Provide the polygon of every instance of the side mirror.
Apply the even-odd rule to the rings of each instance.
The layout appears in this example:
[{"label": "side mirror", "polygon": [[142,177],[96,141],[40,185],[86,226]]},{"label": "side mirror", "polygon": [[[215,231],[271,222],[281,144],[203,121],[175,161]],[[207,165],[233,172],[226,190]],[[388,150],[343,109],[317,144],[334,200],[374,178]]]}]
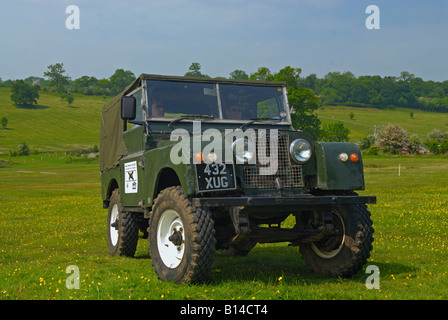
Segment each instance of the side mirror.
[{"label": "side mirror", "polygon": [[121,118],[124,120],[134,120],[136,116],[136,98],[132,96],[123,96],[121,99]]}]

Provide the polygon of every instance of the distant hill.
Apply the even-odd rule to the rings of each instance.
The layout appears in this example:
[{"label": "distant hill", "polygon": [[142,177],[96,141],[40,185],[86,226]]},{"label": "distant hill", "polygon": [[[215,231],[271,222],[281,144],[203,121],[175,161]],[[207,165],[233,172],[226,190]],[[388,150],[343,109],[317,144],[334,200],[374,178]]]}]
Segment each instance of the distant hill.
[{"label": "distant hill", "polygon": [[[0,153],[8,154],[10,150],[16,150],[18,145],[26,142],[30,149],[42,152],[57,151],[66,151],[92,148],[99,143],[99,134],[101,110],[107,100],[97,96],[87,96],[74,93],[75,99],[71,106],[57,95],[40,92],[39,104],[28,107],[15,107],[10,100],[10,88],[0,88],[0,118],[4,117],[8,119],[7,129],[0,129]],[[410,133],[418,135],[422,138],[435,128],[448,132],[448,114],[444,113],[423,112],[418,110],[402,109],[390,110],[382,109],[329,106],[322,108],[315,112],[323,124],[338,121],[342,121],[350,130],[349,140],[356,142],[367,135],[372,134],[375,126],[385,126],[390,123],[397,123]],[[352,111],[355,116],[352,120],[349,115]],[[413,112],[413,118],[410,117],[410,112]]]},{"label": "distant hill", "polygon": [[[350,132],[349,137],[351,141],[356,142],[362,138],[373,133],[375,126],[386,126],[390,123],[398,124],[404,128],[410,135],[416,134],[422,139],[435,128],[444,131],[448,131],[448,113],[425,112],[420,110],[404,109],[400,109],[390,110],[386,109],[364,108],[337,106],[329,106],[321,108],[315,112],[323,124],[339,121],[343,122],[345,127],[349,128]],[[354,114],[353,120],[350,117],[350,113]],[[412,111],[413,116],[409,115]]]},{"label": "distant hill", "polygon": [[54,94],[39,93],[38,104],[27,107],[15,107],[10,100],[10,88],[0,88],[0,118],[4,117],[8,119],[7,129],[0,129],[0,153],[7,153],[11,150],[16,150],[18,145],[26,142],[31,150],[46,151],[63,151],[85,149],[89,149],[99,144],[99,134],[101,110],[106,101],[102,97],[94,96],[74,95],[75,99],[70,106],[58,96]]}]

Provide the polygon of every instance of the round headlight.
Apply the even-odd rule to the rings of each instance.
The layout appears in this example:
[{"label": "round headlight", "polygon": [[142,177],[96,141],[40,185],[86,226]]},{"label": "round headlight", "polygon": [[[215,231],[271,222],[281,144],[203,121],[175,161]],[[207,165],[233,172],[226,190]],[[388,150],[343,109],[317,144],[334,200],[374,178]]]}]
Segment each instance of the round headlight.
[{"label": "round headlight", "polygon": [[296,139],[298,140],[293,141],[290,147],[290,154],[293,159],[297,162],[299,163],[303,163],[309,160],[311,156],[311,146],[309,142],[305,140],[301,139]]},{"label": "round headlight", "polygon": [[349,159],[348,155],[346,153],[342,153],[338,156],[340,160],[340,161],[345,162]]},{"label": "round headlight", "polygon": [[211,163],[214,163],[216,161],[218,157],[216,153],[215,152],[211,152],[206,156],[207,160]]},{"label": "round headlight", "polygon": [[254,160],[255,150],[253,143],[248,140],[249,139],[240,138],[235,140],[232,144],[232,149],[235,156],[235,158],[238,164],[247,163],[251,162],[252,158]]}]

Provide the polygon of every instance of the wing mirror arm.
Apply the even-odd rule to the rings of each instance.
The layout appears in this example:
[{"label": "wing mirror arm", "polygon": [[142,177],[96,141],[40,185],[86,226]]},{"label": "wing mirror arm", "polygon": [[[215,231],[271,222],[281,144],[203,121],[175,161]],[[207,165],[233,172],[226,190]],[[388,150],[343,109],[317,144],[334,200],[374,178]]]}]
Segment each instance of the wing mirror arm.
[{"label": "wing mirror arm", "polygon": [[146,132],[148,129],[148,133],[151,133],[147,124],[146,121],[137,120],[133,120],[136,118],[136,98],[132,96],[123,96],[121,99],[121,117],[124,121],[123,122],[123,131],[126,131],[128,122],[134,124],[142,126],[143,131]]},{"label": "wing mirror arm", "polygon": [[121,101],[121,117],[124,121],[123,122],[123,131],[126,131],[127,126],[127,122],[130,121],[134,120],[136,116],[136,98],[132,96],[122,96]]}]

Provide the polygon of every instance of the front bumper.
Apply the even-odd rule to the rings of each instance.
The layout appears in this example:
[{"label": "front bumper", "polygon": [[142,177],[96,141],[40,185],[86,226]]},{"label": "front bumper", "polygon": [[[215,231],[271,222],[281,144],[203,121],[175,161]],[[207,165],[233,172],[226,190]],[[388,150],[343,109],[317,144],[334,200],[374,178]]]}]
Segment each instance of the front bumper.
[{"label": "front bumper", "polygon": [[294,196],[282,196],[278,197],[256,196],[230,197],[215,197],[193,198],[191,201],[192,205],[196,207],[234,207],[238,206],[245,207],[285,206],[294,206],[313,207],[339,205],[362,204],[376,204],[376,196],[341,196],[331,195],[325,196],[303,195],[296,195]]}]

